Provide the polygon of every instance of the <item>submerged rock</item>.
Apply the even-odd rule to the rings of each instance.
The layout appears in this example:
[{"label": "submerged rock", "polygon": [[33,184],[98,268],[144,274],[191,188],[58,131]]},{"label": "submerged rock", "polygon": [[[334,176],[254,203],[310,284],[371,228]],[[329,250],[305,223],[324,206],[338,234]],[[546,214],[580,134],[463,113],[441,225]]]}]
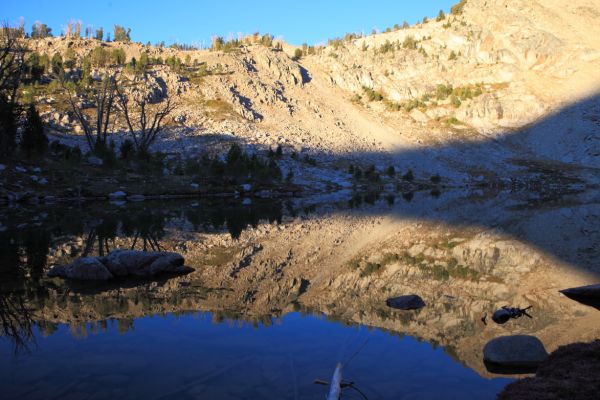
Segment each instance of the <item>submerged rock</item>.
[{"label": "submerged rock", "polygon": [[410,310],[419,309],[425,307],[426,305],[422,298],[417,295],[406,295],[388,299],[385,303],[390,307],[403,310]]},{"label": "submerged rock", "polygon": [[179,254],[171,252],[149,252],[133,250],[118,250],[110,253],[106,256],[102,257],[87,257],[81,258],[69,265],[65,266],[56,266],[48,272],[48,276],[80,280],[107,280],[116,277],[124,277],[128,276],[141,277],[150,277],[164,273],[176,273],[181,274],[193,271],[192,268],[184,266],[184,258]]},{"label": "submerged rock", "polygon": [[526,335],[514,335],[510,336],[503,336],[493,339],[486,344],[483,351],[484,355],[484,363],[489,372],[495,373],[508,374],[530,373],[534,372],[540,364],[546,359],[548,355],[541,341],[537,337]]}]

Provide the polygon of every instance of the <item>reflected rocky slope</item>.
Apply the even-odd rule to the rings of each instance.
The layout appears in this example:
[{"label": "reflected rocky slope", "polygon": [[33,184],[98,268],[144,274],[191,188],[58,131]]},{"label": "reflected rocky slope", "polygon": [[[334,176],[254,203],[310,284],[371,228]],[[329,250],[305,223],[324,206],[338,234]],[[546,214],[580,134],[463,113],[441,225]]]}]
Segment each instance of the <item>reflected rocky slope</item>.
[{"label": "reflected rocky slope", "polygon": [[[362,197],[335,203],[291,203],[274,201],[214,207],[204,203],[145,204],[141,206],[37,210],[26,224],[14,225],[9,211],[4,217],[3,247],[3,282],[1,294],[3,332],[21,345],[26,344],[34,324],[48,335],[61,323],[69,324],[74,335],[84,336],[107,327],[108,320],[116,319],[122,332],[131,328],[138,317],[158,314],[210,311],[216,320],[230,319],[266,324],[291,311],[323,314],[333,320],[385,329],[393,334],[414,336],[444,347],[446,351],[481,374],[488,375],[482,361],[482,346],[490,339],[505,334],[526,333],[538,336],[549,351],[563,344],[600,337],[600,312],[559,295],[558,289],[596,282],[599,272],[594,260],[598,253],[600,203],[589,193],[548,200],[501,195],[450,193],[437,197],[426,194],[393,198]],[[43,277],[50,265],[65,263],[83,254],[96,255],[118,248],[159,249],[180,252],[195,272],[181,277],[90,285]],[[419,294],[428,306],[418,311],[396,311],[385,306],[387,297],[411,293]],[[532,319],[520,318],[499,326],[491,321],[491,313],[502,306],[532,306]],[[15,304],[29,312],[14,314]],[[480,319],[487,313],[487,325]]]}]

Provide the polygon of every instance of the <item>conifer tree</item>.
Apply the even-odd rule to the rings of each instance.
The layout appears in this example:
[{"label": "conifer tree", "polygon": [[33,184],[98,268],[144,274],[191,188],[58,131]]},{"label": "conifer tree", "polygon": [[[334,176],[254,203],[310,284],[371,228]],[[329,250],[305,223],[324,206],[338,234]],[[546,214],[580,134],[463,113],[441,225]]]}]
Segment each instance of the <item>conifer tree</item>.
[{"label": "conifer tree", "polygon": [[42,155],[47,150],[48,144],[48,139],[44,131],[42,120],[34,104],[31,103],[27,111],[27,116],[20,144],[21,148],[28,156],[37,155]]}]

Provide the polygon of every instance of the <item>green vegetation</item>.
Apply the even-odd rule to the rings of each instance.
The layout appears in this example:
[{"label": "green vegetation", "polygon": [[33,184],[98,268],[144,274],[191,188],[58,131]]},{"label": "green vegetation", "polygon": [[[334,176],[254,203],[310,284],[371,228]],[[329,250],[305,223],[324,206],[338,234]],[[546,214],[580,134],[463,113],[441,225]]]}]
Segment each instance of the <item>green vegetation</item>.
[{"label": "green vegetation", "polygon": [[372,274],[377,272],[382,268],[382,264],[377,263],[367,262],[366,266],[364,268],[360,273],[360,278],[364,277],[372,275]]},{"label": "green vegetation", "polygon": [[299,48],[296,48],[294,52],[294,54],[292,58],[293,60],[297,61],[301,59],[303,55],[303,50]]},{"label": "green vegetation", "polygon": [[48,147],[48,139],[44,131],[43,124],[38,112],[34,104],[30,104],[27,110],[26,116],[26,120],[23,131],[20,144],[21,148],[29,158],[33,155],[39,156],[44,154]]},{"label": "green vegetation", "polygon": [[39,23],[41,22],[36,22],[32,27],[30,37],[34,39],[39,39],[48,37],[52,37],[52,29],[45,24]]},{"label": "green vegetation", "polygon": [[444,122],[448,125],[454,125],[461,124],[461,120],[460,122],[456,117],[450,117]]},{"label": "green vegetation", "polygon": [[436,19],[437,22],[438,20],[438,22],[443,20],[447,17],[446,16],[443,10],[440,10]]},{"label": "green vegetation", "polygon": [[240,184],[249,181],[262,182],[266,183],[273,182],[278,182],[282,180],[282,173],[279,167],[273,158],[264,159],[257,156],[256,154],[250,155],[243,151],[238,144],[232,144],[223,162],[218,156],[211,157],[207,153],[198,159],[188,159],[185,165],[180,166],[175,170],[182,175],[188,175],[202,177],[216,184],[221,184],[224,182],[228,184]]},{"label": "green vegetation", "polygon": [[383,95],[379,92],[373,89],[366,86],[363,86],[363,90],[369,101],[381,101],[384,99]]},{"label": "green vegetation", "polygon": [[130,42],[131,40],[130,34],[131,32],[131,28],[127,28],[127,29],[119,25],[115,25],[114,28],[114,41],[117,42]]},{"label": "green vegetation", "polygon": [[455,95],[453,94],[451,97],[451,103],[455,108],[459,108],[461,105],[462,104],[460,99]]},{"label": "green vegetation", "polygon": [[274,41],[273,43],[274,38],[273,35],[266,33],[261,36],[258,32],[240,39],[231,38],[231,39],[226,41],[223,37],[219,36],[214,36],[212,40],[211,47],[210,49],[213,51],[219,51],[230,52],[239,50],[241,46],[246,45],[250,45],[254,44],[261,45],[267,47],[273,47]]},{"label": "green vegetation", "polygon": [[406,49],[409,49],[416,50],[417,48],[418,41],[412,36],[410,36],[410,35],[406,37],[402,44],[402,47]]}]

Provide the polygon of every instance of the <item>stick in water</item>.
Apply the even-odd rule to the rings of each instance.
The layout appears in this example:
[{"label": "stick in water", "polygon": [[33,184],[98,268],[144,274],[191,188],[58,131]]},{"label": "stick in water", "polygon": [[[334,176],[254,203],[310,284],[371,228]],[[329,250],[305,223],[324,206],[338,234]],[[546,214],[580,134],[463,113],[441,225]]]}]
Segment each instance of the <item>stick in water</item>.
[{"label": "stick in water", "polygon": [[341,395],[342,370],[342,364],[338,363],[334,372],[331,383],[329,393],[326,400],[339,400]]}]

